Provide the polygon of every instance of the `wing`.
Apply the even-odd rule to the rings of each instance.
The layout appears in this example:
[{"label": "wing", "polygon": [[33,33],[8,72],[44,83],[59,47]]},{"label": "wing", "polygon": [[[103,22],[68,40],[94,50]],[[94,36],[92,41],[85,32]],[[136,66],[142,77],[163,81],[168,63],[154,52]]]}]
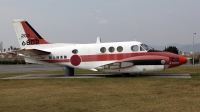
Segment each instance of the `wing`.
[{"label": "wing", "polygon": [[139,56],[128,58],[123,59],[116,62],[131,62],[135,65],[160,65],[169,64],[169,57],[162,56],[150,55],[146,55],[142,56]]},{"label": "wing", "polygon": [[34,55],[32,56],[37,55],[47,55],[52,53],[47,51],[36,49],[22,49],[18,51],[20,53],[24,55]]},{"label": "wing", "polygon": [[95,68],[97,69],[118,69],[130,67],[136,65],[162,65],[169,64],[169,58],[164,56],[149,55],[145,55],[143,56],[139,56],[127,58],[121,60],[115,61],[117,62],[107,64],[100,67]]}]

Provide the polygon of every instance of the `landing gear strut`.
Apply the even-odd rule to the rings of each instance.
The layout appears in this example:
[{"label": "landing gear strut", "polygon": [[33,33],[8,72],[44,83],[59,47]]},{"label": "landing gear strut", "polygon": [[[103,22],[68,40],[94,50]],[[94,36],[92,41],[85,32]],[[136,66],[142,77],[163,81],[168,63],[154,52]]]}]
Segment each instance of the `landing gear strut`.
[{"label": "landing gear strut", "polygon": [[65,70],[66,72],[66,76],[65,74],[66,77],[70,76],[74,76],[74,68],[72,68],[68,66],[67,65]]}]

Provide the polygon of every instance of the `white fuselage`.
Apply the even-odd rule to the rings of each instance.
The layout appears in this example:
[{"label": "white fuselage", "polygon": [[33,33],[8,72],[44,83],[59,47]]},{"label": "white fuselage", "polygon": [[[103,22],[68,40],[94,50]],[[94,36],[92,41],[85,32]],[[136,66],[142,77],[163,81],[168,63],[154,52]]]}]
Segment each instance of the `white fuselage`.
[{"label": "white fuselage", "polygon": [[[46,64],[46,62],[49,62],[55,64],[61,65],[65,65],[76,68],[81,69],[93,69],[100,66],[115,62],[117,61],[117,57],[115,61],[114,59],[108,60],[103,60],[103,59],[100,61],[97,60],[85,61],[82,60],[80,64],[78,66],[74,66],[71,62],[70,60],[72,56],[75,55],[79,55],[80,57],[85,56],[98,56],[102,55],[113,54],[113,55],[117,54],[136,53],[145,52],[147,51],[143,51],[137,50],[139,51],[133,51],[131,50],[131,46],[136,45],[140,46],[141,42],[133,41],[129,41],[131,42],[121,42],[105,43],[101,43],[83,44],[52,44],[36,45],[32,45],[32,49],[39,49],[51,52],[51,54],[49,55],[28,56],[25,57],[25,58],[27,62],[42,64]],[[116,48],[120,46],[124,49],[120,52],[118,52]],[[106,49],[105,53],[103,53],[99,50],[103,47],[107,48]],[[109,52],[109,47],[114,47],[115,50],[113,52]],[[72,52],[75,48],[78,52],[76,54],[72,53]],[[68,58],[62,59],[60,57],[64,58],[65,55]],[[53,59],[49,59],[49,56],[53,57],[51,58]],[[70,61],[60,61],[62,60],[68,60]],[[58,60],[53,62],[52,60],[56,60]],[[59,57],[59,58],[56,57],[60,56]]]}]

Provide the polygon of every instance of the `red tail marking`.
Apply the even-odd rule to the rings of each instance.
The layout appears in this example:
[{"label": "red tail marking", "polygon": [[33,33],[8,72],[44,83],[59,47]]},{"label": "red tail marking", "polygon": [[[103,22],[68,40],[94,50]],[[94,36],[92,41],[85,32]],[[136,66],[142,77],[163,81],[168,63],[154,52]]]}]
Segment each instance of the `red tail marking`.
[{"label": "red tail marking", "polygon": [[21,36],[27,37],[30,43],[30,45],[39,44],[50,44],[50,43],[44,40],[31,26],[28,22],[24,21],[20,23],[22,24],[22,25],[26,34],[23,35],[23,33]]}]

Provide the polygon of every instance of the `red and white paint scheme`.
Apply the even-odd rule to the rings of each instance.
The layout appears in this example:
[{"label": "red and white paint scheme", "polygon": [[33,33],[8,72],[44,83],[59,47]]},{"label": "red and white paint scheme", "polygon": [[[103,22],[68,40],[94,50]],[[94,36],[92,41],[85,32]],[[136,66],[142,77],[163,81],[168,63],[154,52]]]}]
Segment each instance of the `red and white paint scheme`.
[{"label": "red and white paint scheme", "polygon": [[83,69],[97,71],[101,71],[113,73],[133,73],[152,72],[165,70],[166,68],[170,68],[179,66],[186,63],[187,59],[181,56],[172,53],[166,52],[158,51],[138,41],[118,42],[101,43],[100,39],[98,36],[96,43],[88,44],[59,43],[52,43],[48,42],[41,37],[33,28],[27,21],[20,19],[12,20],[14,27],[21,49],[19,53],[23,54],[26,62],[31,63],[45,64],[49,63],[64,66],[66,66],[66,70],[68,75],[74,75],[74,68],[79,69]]}]

